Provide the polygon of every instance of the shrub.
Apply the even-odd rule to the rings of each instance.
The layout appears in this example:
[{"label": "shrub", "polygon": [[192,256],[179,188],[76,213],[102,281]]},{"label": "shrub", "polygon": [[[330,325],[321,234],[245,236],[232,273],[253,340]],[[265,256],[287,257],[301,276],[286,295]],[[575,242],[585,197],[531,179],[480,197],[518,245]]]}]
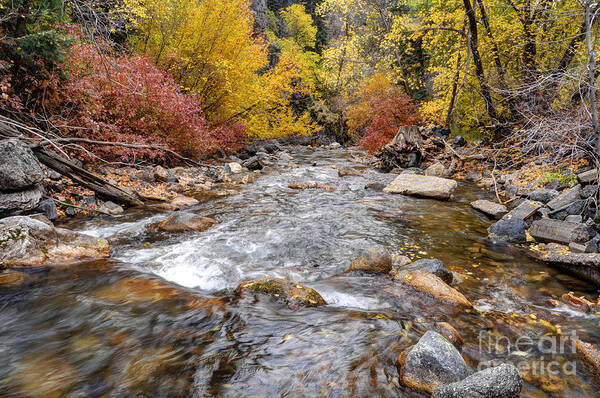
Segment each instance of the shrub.
[{"label": "shrub", "polygon": [[[205,119],[200,102],[192,95],[183,93],[170,75],[162,71],[144,56],[100,55],[94,46],[78,41],[72,50],[72,55],[65,67],[71,70],[70,78],[61,90],[56,108],[61,112],[55,123],[76,127],[71,130],[73,135],[101,141],[116,141],[146,145],[164,146],[189,155],[212,154],[218,151],[227,152],[240,149],[246,137],[244,127],[240,125],[223,125],[217,128],[211,127]],[[115,147],[95,147],[95,154],[107,159],[121,161],[164,160],[164,152],[148,149],[141,150]]]},{"label": "shrub", "polygon": [[358,143],[368,151],[372,153],[389,143],[394,138],[400,126],[413,125],[421,123],[421,118],[417,108],[412,102],[409,96],[400,87],[392,85],[384,74],[376,74],[364,83],[356,93],[354,103],[348,110],[346,120],[351,135],[355,140],[363,133]]}]

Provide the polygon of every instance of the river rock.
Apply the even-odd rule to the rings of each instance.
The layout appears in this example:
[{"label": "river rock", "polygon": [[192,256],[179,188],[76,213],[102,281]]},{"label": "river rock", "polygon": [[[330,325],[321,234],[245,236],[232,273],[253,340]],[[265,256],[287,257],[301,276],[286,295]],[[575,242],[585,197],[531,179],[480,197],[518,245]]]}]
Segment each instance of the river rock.
[{"label": "river rock", "polygon": [[255,293],[268,295],[286,303],[292,308],[305,307],[314,307],[327,304],[320,294],[310,287],[304,286],[291,281],[279,278],[271,278],[267,277],[262,279],[242,282],[235,290],[240,294],[246,291]]},{"label": "river rock", "polygon": [[514,243],[521,243],[526,242],[526,231],[527,225],[524,220],[517,218],[512,218],[510,219],[503,219],[491,225],[488,229],[489,237],[492,239],[496,239],[503,240]]},{"label": "river rock", "polygon": [[438,388],[464,379],[468,373],[468,367],[460,353],[449,341],[439,334],[433,331],[428,331],[422,336],[417,344],[410,348],[408,352],[400,355],[397,362],[398,370],[403,384],[410,388],[431,393]]},{"label": "river rock", "polygon": [[152,174],[155,180],[159,182],[167,182],[169,178],[169,174],[167,170],[161,166],[159,165],[152,169]]},{"label": "river rock", "polygon": [[156,207],[166,210],[179,210],[193,206],[200,203],[198,200],[194,198],[181,195],[177,195],[177,196],[169,201],[169,202],[157,204]]},{"label": "river rock", "polygon": [[457,182],[453,180],[430,176],[423,176],[402,174],[395,178],[383,191],[384,192],[418,196],[439,199],[449,199],[457,186]]},{"label": "river rock", "polygon": [[600,374],[600,349],[593,345],[589,343],[584,342],[578,339],[575,340],[575,345],[578,353],[585,359],[587,363],[593,367],[596,372]]},{"label": "river rock", "polygon": [[425,176],[445,177],[447,173],[446,167],[442,164],[442,163],[438,162],[431,165],[425,170]]},{"label": "river rock", "polygon": [[15,138],[0,140],[0,191],[17,191],[26,190],[36,186],[42,182],[44,178],[44,172],[42,166],[29,147],[21,141]]},{"label": "river rock", "polygon": [[578,174],[577,177],[579,182],[585,184],[594,182],[598,180],[598,170],[596,169],[592,169],[585,172]]},{"label": "river rock", "polygon": [[370,248],[370,249],[363,251],[350,265],[344,272],[357,271],[361,271],[373,273],[387,273],[391,271],[392,267],[392,258],[386,250],[381,248]]},{"label": "river rock", "polygon": [[403,267],[403,270],[412,271],[418,270],[434,274],[448,284],[451,284],[453,280],[453,276],[452,272],[448,270],[443,262],[437,259],[419,259]]},{"label": "river rock", "polygon": [[578,184],[572,188],[564,191],[557,197],[552,200],[547,204],[551,209],[556,210],[564,207],[580,198],[581,189],[581,185]]},{"label": "river rock", "polygon": [[321,189],[332,192],[335,191],[335,188],[331,186],[316,183],[306,182],[301,182],[299,183],[293,183],[288,185],[288,188],[297,190],[314,189]]},{"label": "river rock", "polygon": [[257,170],[261,170],[263,169],[263,165],[261,162],[260,158],[257,156],[253,156],[243,162],[243,167],[247,168],[249,170],[253,170],[251,171]]},{"label": "river rock", "polygon": [[108,241],[60,228],[55,228],[43,222],[22,216],[14,216],[0,220],[0,265],[8,266],[49,265],[59,265],[85,259],[97,259],[110,257],[110,250]]},{"label": "river rock", "polygon": [[361,176],[364,174],[363,173],[353,168],[349,167],[346,167],[339,170],[338,171],[338,175],[339,177],[350,176]]},{"label": "river rock", "polygon": [[485,369],[471,375],[460,381],[435,389],[432,396],[434,398],[519,398],[522,387],[522,379],[518,369],[513,364],[503,364],[496,367]]},{"label": "river rock", "polygon": [[529,200],[523,200],[517,207],[513,209],[507,214],[502,217],[504,219],[517,219],[526,220],[536,213],[539,209],[543,207],[542,203]]},{"label": "river rock", "polygon": [[103,203],[103,205],[99,208],[104,212],[113,215],[118,215],[123,213],[124,211],[123,207],[111,201],[107,201]]},{"label": "river rock", "polygon": [[484,213],[494,218],[499,219],[503,217],[504,215],[508,213],[506,206],[493,202],[485,200],[478,200],[470,203],[471,207]]},{"label": "river rock", "polygon": [[582,199],[587,199],[593,197],[591,196],[595,196],[598,191],[598,185],[592,184],[593,185],[588,185],[582,188],[580,195]]},{"label": "river rock", "polygon": [[530,192],[527,196],[528,199],[546,204],[555,198],[560,194],[557,190],[551,189],[547,189],[543,188]]},{"label": "river rock", "polygon": [[426,272],[419,270],[414,271],[400,272],[394,276],[394,280],[399,282],[444,303],[468,308],[472,307],[471,302],[461,293],[447,284],[437,276],[431,273]]},{"label": "river rock", "polygon": [[553,242],[567,244],[573,242],[582,244],[592,239],[585,224],[548,219],[541,219],[533,222],[529,230],[530,235],[538,241],[545,242]]},{"label": "river rock", "polygon": [[177,232],[196,231],[201,232],[205,231],[217,223],[217,221],[212,218],[199,216],[193,213],[182,211],[177,211],[161,221],[150,225],[146,228],[150,232],[160,231],[169,232]]},{"label": "river rock", "polygon": [[235,162],[229,162],[231,163],[227,163],[225,167],[225,171],[228,173],[234,174],[238,174],[243,172],[243,168],[242,167],[239,163]]},{"label": "river rock", "polygon": [[382,191],[386,186],[385,184],[376,182],[377,183],[370,183],[366,185],[365,185],[364,189],[366,189],[378,191]]},{"label": "river rock", "polygon": [[452,325],[447,322],[436,322],[434,326],[434,330],[445,338],[450,342],[457,348],[462,347],[463,343],[463,340],[460,334]]},{"label": "river rock", "polygon": [[40,185],[23,191],[8,192],[6,193],[0,192],[0,216],[18,213],[35,209],[35,208],[41,200],[44,192],[43,188]]},{"label": "river rock", "polygon": [[35,210],[38,212],[42,213],[49,220],[55,220],[58,218],[57,209],[55,204],[53,200],[49,198],[39,203]]}]

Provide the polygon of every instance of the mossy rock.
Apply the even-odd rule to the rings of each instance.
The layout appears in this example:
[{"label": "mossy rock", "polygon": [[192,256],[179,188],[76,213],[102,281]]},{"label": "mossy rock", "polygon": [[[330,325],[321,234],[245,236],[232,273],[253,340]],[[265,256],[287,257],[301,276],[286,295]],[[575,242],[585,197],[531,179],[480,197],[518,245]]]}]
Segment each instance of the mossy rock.
[{"label": "mossy rock", "polygon": [[261,294],[268,295],[280,301],[284,302],[293,308],[304,307],[315,307],[327,304],[320,294],[312,288],[287,280],[279,278],[264,278],[262,279],[242,282],[237,288],[237,292],[240,294],[245,291]]}]

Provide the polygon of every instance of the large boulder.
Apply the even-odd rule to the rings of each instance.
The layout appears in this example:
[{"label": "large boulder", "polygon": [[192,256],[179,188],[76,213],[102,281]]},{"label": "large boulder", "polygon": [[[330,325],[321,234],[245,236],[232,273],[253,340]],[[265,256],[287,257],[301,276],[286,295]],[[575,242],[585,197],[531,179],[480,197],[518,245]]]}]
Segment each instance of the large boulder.
[{"label": "large boulder", "polygon": [[292,308],[307,307],[314,307],[327,304],[320,294],[313,289],[309,287],[295,283],[295,282],[279,278],[271,278],[267,277],[262,279],[242,282],[236,289],[237,293],[250,292],[258,294],[268,295],[279,301],[282,301]]},{"label": "large boulder", "polygon": [[426,272],[431,273],[442,279],[445,283],[450,284],[453,282],[453,276],[452,272],[448,270],[443,262],[437,259],[419,259],[403,267],[403,270],[412,271],[420,270]]},{"label": "large boulder", "polygon": [[201,232],[205,231],[217,223],[214,219],[197,215],[193,213],[182,211],[177,211],[159,222],[151,224],[146,228],[150,232],[160,231],[169,232],[175,232],[196,231]]},{"label": "large boulder", "polygon": [[434,274],[418,270],[417,271],[403,272],[399,273],[394,276],[394,279],[402,284],[410,287],[417,291],[425,294],[445,304],[453,305],[463,307],[471,308],[472,304],[464,295],[448,285],[444,281]]},{"label": "large boulder", "polygon": [[44,177],[44,172],[42,166],[29,147],[18,139],[13,138],[0,141],[0,191],[19,191],[29,189],[41,183]]},{"label": "large boulder", "polygon": [[356,271],[361,271],[373,273],[387,273],[391,271],[392,267],[392,259],[388,252],[384,249],[375,247],[364,251],[352,262],[345,272]]},{"label": "large boulder", "polygon": [[521,243],[526,242],[526,231],[527,225],[523,219],[515,218],[503,219],[491,225],[488,229],[489,238],[503,240],[514,243]]},{"label": "large boulder", "polygon": [[108,241],[60,228],[56,228],[41,221],[22,216],[14,216],[0,220],[0,265],[7,266],[52,265],[60,265],[86,259],[96,259],[110,257],[110,250]]},{"label": "large boulder", "polygon": [[518,370],[514,365],[508,364],[503,364],[496,367],[486,369],[473,374],[460,381],[435,389],[432,396],[434,398],[519,398],[522,387],[522,379]]},{"label": "large boulder", "polygon": [[35,209],[42,199],[44,192],[43,188],[41,186],[37,186],[21,191],[10,192],[6,193],[0,192],[0,216],[6,215],[17,214],[21,212]]},{"label": "large boulder", "polygon": [[382,192],[394,193],[439,199],[449,199],[457,186],[457,182],[453,180],[431,176],[423,176],[411,174],[402,174],[395,178]]},{"label": "large boulder", "polygon": [[414,389],[431,393],[438,388],[464,379],[468,373],[468,367],[460,353],[451,343],[438,333],[433,331],[427,331],[420,339],[409,351],[401,354],[398,359],[397,364],[402,384]]}]

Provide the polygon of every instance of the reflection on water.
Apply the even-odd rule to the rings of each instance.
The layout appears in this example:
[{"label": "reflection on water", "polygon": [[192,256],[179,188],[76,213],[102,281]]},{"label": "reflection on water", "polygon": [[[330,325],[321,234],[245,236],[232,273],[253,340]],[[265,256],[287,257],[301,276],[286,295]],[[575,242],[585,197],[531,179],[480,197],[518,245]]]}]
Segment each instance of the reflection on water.
[{"label": "reflection on water", "polygon": [[[520,249],[496,244],[485,239],[488,220],[472,211],[467,203],[486,194],[466,184],[458,187],[455,202],[442,202],[388,195],[365,188],[368,183],[388,183],[394,176],[370,170],[354,160],[358,152],[297,148],[292,151],[299,168],[281,168],[279,174],[262,175],[253,185],[234,186],[235,192],[225,197],[215,197],[194,207],[191,211],[218,219],[218,225],[203,233],[169,234],[146,234],[145,226],[166,216],[136,209],[119,219],[97,219],[69,226],[87,233],[112,239],[113,260],[83,264],[74,269],[27,269],[32,276],[22,287],[0,286],[0,354],[5,363],[0,369],[0,396],[13,397],[194,397],[211,396],[296,397],[421,396],[399,385],[395,359],[437,321],[447,321],[459,330],[465,342],[462,350],[473,369],[481,362],[495,359],[517,363],[555,360],[562,364],[576,359],[570,351],[548,355],[538,350],[518,351],[496,344],[498,336],[513,341],[524,335],[536,340],[545,335],[576,333],[589,342],[600,343],[599,316],[550,305],[546,299],[569,291],[593,296],[594,288],[527,258]],[[456,286],[476,307],[472,310],[458,312],[398,287],[387,276],[340,275],[361,249],[377,245],[412,258],[433,257],[441,259],[455,274]],[[274,275],[307,284],[317,290],[330,305],[294,311],[267,298],[237,297],[234,290],[240,281]],[[575,376],[525,374],[524,397],[589,397],[599,394],[588,371],[579,361]],[[337,191],[288,189],[289,183],[307,181],[334,186]],[[364,176],[339,177],[332,165],[365,170]]]}]

